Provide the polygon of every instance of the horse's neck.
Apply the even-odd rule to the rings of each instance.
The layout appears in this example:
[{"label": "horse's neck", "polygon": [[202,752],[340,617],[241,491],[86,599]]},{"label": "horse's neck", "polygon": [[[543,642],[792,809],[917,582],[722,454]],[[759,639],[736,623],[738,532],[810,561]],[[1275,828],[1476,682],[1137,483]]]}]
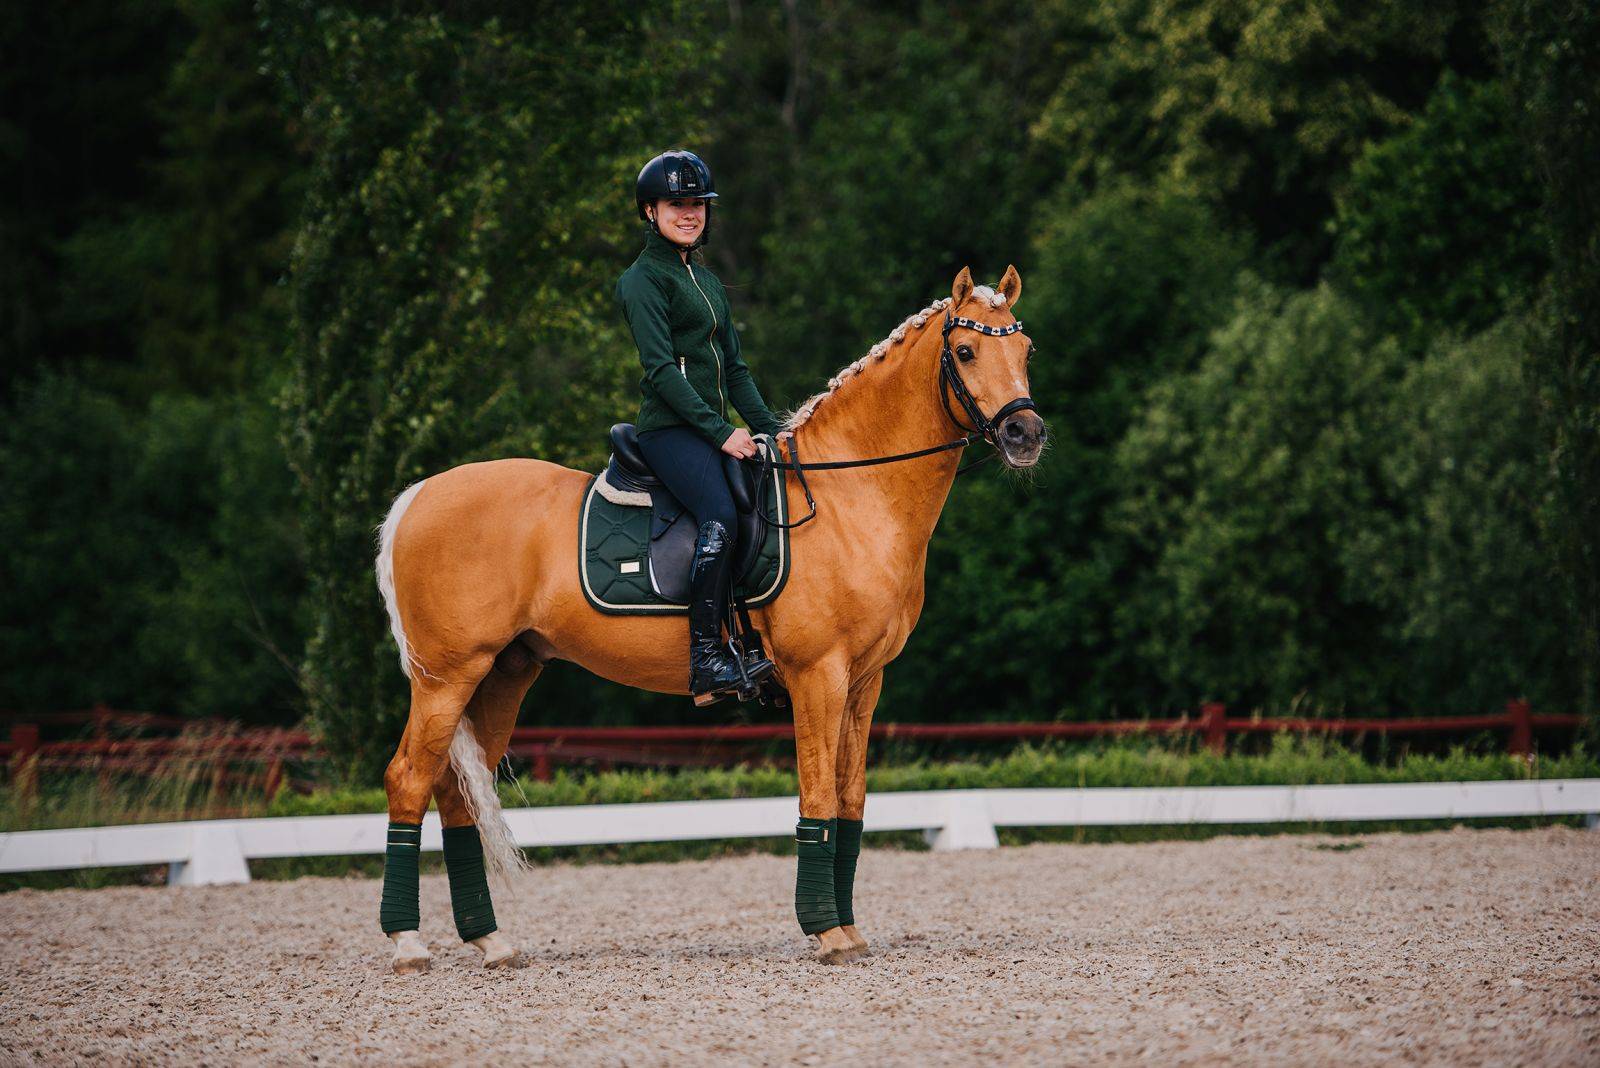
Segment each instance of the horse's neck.
[{"label": "horse's neck", "polygon": [[[859,459],[915,451],[960,437],[940,402],[938,388],[940,336],[935,318],[882,361],[871,362],[824,400],[795,434],[801,462]],[[869,536],[897,529],[907,542],[926,547],[950,491],[963,450],[954,450],[883,465],[808,475],[820,511],[827,511],[831,522],[858,528]]]}]

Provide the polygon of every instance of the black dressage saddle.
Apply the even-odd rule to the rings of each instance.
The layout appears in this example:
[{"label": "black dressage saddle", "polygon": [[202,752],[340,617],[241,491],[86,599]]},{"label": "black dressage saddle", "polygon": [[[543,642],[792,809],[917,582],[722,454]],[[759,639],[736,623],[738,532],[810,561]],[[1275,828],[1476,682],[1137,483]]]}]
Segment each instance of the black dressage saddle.
[{"label": "black dressage saddle", "polygon": [[[635,424],[613,424],[609,434],[612,453],[605,478],[619,489],[650,494],[652,514],[648,555],[652,587],[659,596],[672,603],[685,604],[689,601],[689,576],[698,528],[694,518],[653,471],[639,448]],[[747,574],[754,564],[767,534],[767,525],[757,506],[760,473],[758,461],[747,461],[723,454],[723,468],[737,512],[737,547],[733,573],[737,581]]]}]

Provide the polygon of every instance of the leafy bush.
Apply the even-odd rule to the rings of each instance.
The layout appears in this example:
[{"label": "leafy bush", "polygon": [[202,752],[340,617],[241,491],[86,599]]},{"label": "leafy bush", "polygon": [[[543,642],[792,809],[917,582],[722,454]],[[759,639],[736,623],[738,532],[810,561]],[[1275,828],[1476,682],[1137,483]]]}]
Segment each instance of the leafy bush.
[{"label": "leafy bush", "polygon": [[254,719],[295,718],[297,686],[285,661],[301,644],[296,533],[267,388],[228,399],[159,394],[143,409],[74,378],[48,373],[18,390],[0,433],[0,465],[7,471],[7,491],[0,499],[0,640],[10,666],[0,687],[0,706],[20,710],[62,710],[104,702],[129,707]]},{"label": "leafy bush", "polygon": [[1353,164],[1331,224],[1338,240],[1331,275],[1365,302],[1384,325],[1401,333],[1412,348],[1424,348],[1442,327],[1471,332],[1484,329],[1507,312],[1530,300],[1549,265],[1533,162],[1514,131],[1515,113],[1502,82],[1470,82],[1447,71],[1420,115],[1404,130],[1367,148]]},{"label": "leafy bush", "polygon": [[1036,127],[1036,137],[1057,151],[1070,184],[1091,190],[1110,178],[1131,177],[1148,184],[1170,179],[1219,210],[1230,224],[1249,230],[1295,282],[1310,280],[1326,252],[1324,223],[1333,189],[1367,139],[1403,125],[1410,110],[1421,104],[1451,51],[1466,45],[1464,60],[1473,62],[1474,18],[1455,5],[1366,5],[1354,0],[1315,0],[1299,4],[1235,4],[1220,0],[1199,0],[1180,9],[1146,0],[1073,5],[1062,42],[1062,74]]},{"label": "leafy bush", "polygon": [[1472,338],[1444,337],[1408,370],[1387,403],[1396,446],[1381,462],[1381,476],[1398,508],[1392,526],[1373,525],[1345,549],[1349,568],[1377,591],[1388,591],[1382,631],[1400,671],[1391,687],[1393,707],[1474,709],[1493,706],[1494,695],[1525,696],[1538,708],[1574,710],[1578,687],[1559,584],[1550,581],[1558,562],[1541,523],[1555,489],[1545,446],[1526,419],[1537,403],[1524,360],[1534,340],[1528,319],[1515,316]]},{"label": "leafy bush", "polygon": [[1600,284],[1600,201],[1594,194],[1594,160],[1600,157],[1600,81],[1593,73],[1600,64],[1600,7],[1571,0],[1551,3],[1516,2],[1496,6],[1490,27],[1517,107],[1517,127],[1539,168],[1552,265],[1538,313],[1542,329],[1528,353],[1528,371],[1539,401],[1539,420],[1554,476],[1554,492],[1542,526],[1555,551],[1571,624],[1571,647],[1580,675],[1580,709],[1589,716],[1588,737],[1600,742],[1600,541],[1594,534],[1600,527],[1600,315],[1595,311]]},{"label": "leafy bush", "polygon": [[1471,342],[1445,342],[1419,365],[1374,327],[1359,308],[1328,287],[1293,295],[1253,282],[1197,371],[1158,383],[1143,418],[1118,450],[1124,484],[1137,488],[1118,505],[1115,520],[1152,563],[1120,607],[1119,631],[1174,700],[1195,692],[1249,707],[1410,710],[1447,701],[1462,709],[1489,708],[1524,691],[1547,705],[1571,696],[1572,687],[1557,628],[1550,620],[1549,558],[1540,548],[1533,520],[1548,484],[1538,448],[1512,414],[1531,405],[1519,366],[1523,329],[1514,322]]}]

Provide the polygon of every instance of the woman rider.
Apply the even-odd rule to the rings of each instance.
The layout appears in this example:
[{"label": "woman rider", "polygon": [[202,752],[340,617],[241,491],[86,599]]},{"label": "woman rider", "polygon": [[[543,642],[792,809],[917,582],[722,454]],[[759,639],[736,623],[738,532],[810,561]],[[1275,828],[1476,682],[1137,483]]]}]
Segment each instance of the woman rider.
[{"label": "woman rider", "polygon": [[[736,510],[724,473],[722,454],[748,459],[759,452],[751,434],[728,421],[730,401],[754,432],[777,435],[781,425],[764,402],[741,355],[741,347],[721,282],[691,254],[707,242],[712,201],[717,198],[709,167],[694,153],[674,149],[652,158],[640,172],[636,184],[636,201],[644,229],[645,248],[616,284],[616,294],[639,351],[644,373],[640,385],[643,400],[636,423],[640,450],[657,475],[693,516],[698,526],[690,580],[690,690],[696,697],[737,692],[742,677],[735,658],[721,640],[722,618],[733,576]],[[747,663],[746,674],[754,683],[772,673],[770,659]]]}]

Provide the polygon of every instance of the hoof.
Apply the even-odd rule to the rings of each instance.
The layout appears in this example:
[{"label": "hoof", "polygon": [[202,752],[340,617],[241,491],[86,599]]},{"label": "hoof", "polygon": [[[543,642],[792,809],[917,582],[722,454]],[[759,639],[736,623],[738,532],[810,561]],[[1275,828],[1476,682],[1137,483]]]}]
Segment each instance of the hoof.
[{"label": "hoof", "polygon": [[514,966],[518,953],[516,946],[498,930],[474,940],[470,944],[477,948],[483,955],[482,966],[491,969]]},{"label": "hoof", "polygon": [[864,941],[860,949],[851,941],[842,928],[832,928],[814,936],[817,942],[816,959],[822,964],[841,964],[858,958],[864,952]]},{"label": "hoof", "polygon": [[852,943],[858,957],[871,955],[868,942],[860,933],[855,925],[851,924],[839,928],[842,932]]},{"label": "hoof", "polygon": [[428,949],[417,931],[403,931],[391,933],[390,937],[396,946],[391,964],[392,970],[395,974],[419,974],[429,970],[431,959]]}]

